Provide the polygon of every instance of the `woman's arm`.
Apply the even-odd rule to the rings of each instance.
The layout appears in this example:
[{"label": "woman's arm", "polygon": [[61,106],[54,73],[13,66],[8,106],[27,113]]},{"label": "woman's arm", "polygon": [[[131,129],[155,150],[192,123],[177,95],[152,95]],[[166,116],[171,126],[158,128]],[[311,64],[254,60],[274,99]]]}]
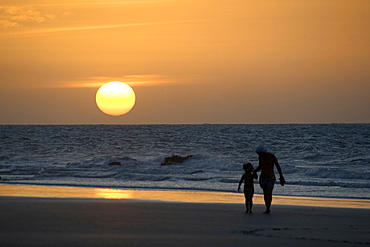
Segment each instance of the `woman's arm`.
[{"label": "woman's arm", "polygon": [[282,170],[280,166],[276,157],[275,158],[275,164],[277,169],[280,176],[280,183],[283,187],[285,183],[286,182],[282,172]]}]

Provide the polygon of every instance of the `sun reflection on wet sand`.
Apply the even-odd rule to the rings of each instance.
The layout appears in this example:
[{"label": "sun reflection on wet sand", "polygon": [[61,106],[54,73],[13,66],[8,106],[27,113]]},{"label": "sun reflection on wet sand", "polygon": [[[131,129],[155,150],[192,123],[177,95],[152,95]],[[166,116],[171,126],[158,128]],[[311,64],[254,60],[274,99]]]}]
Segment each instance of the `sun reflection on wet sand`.
[{"label": "sun reflection on wet sand", "polygon": [[[80,198],[103,199],[125,199],[144,200],[159,201],[176,202],[199,203],[231,203],[244,204],[244,197],[243,193],[214,192],[174,191],[144,190],[130,190],[116,189],[94,188],[73,187],[59,186],[18,185],[0,184],[0,196],[16,197],[57,198]],[[365,208],[370,209],[370,200],[349,199],[320,198],[285,196],[273,196],[273,205],[291,205],[304,206],[327,207],[352,208]],[[259,194],[255,194],[253,200],[255,204],[264,204],[263,200],[263,196]]]},{"label": "sun reflection on wet sand", "polygon": [[133,197],[133,192],[128,190],[110,189],[93,189],[94,191],[95,197],[107,199],[132,199]]}]

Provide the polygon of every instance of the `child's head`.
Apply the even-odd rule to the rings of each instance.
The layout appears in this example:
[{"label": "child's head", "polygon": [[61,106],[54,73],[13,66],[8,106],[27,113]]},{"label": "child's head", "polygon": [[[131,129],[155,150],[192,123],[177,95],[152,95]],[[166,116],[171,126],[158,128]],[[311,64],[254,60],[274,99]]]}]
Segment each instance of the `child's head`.
[{"label": "child's head", "polygon": [[247,163],[243,164],[243,169],[246,171],[252,171],[253,169],[253,165],[250,163]]}]

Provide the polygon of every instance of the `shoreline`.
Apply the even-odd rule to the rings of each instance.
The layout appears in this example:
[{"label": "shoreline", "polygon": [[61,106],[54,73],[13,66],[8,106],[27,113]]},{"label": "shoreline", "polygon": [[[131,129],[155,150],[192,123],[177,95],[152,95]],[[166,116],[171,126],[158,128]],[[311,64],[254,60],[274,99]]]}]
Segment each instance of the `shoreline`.
[{"label": "shoreline", "polygon": [[243,246],[249,243],[258,246],[293,247],[297,246],[304,247],[320,246],[333,247],[370,246],[369,236],[370,230],[369,224],[370,220],[369,201],[363,201],[339,199],[284,197],[277,196],[273,197],[272,214],[262,214],[265,209],[261,195],[256,195],[254,201],[253,214],[245,214],[244,193],[229,193],[207,192],[130,190],[22,185],[8,185],[0,184],[0,246],[89,246],[93,247],[108,246],[136,246],[167,247],[210,246],[214,247],[235,246]]},{"label": "shoreline", "polygon": [[[114,189],[60,186],[28,185],[22,185],[0,184],[0,197],[20,197],[43,198],[68,198],[101,199],[158,201],[165,202],[194,203],[216,203],[239,204],[244,204],[244,197],[243,193],[217,192],[189,191],[157,190]],[[347,208],[370,209],[370,200],[362,199],[348,199],[330,198],[308,197],[284,196],[273,195],[273,205],[309,206],[314,207]],[[263,195],[255,194],[253,200],[254,204],[259,205],[264,205]]]}]

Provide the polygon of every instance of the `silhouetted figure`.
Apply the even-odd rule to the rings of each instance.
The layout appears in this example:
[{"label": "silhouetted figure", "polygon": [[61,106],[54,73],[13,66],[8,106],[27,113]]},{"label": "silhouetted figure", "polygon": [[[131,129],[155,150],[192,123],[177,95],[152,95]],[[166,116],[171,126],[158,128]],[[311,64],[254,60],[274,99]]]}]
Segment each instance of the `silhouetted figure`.
[{"label": "silhouetted figure", "polygon": [[258,177],[256,173],[253,173],[253,166],[251,163],[247,163],[242,165],[245,172],[242,176],[239,183],[238,190],[239,192],[240,190],[241,184],[244,183],[244,192],[245,200],[246,210],[245,214],[246,213],[252,214],[253,199],[254,191],[254,186],[253,179],[257,180]]},{"label": "silhouetted figure", "polygon": [[271,153],[269,153],[267,149],[263,146],[259,146],[256,150],[256,152],[259,156],[259,163],[258,167],[254,171],[254,173],[261,171],[261,174],[259,180],[260,186],[263,190],[266,209],[265,214],[269,214],[272,201],[272,193],[274,185],[276,178],[274,172],[274,167],[275,165],[280,176],[280,183],[283,187],[285,183],[284,175],[283,177],[281,168],[275,155]]}]

